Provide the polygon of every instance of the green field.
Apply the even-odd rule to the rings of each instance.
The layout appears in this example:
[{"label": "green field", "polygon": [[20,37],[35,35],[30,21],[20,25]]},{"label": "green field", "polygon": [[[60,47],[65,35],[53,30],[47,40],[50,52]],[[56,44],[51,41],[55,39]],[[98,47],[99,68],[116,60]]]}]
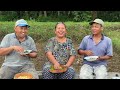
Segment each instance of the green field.
[{"label": "green field", "polygon": [[[47,40],[52,37],[55,36],[54,33],[54,27],[56,23],[57,22],[42,22],[28,21],[28,22],[30,25],[31,26],[29,30],[29,34],[35,41],[38,51],[38,55],[37,59],[34,60],[36,67],[38,70],[42,68],[42,66],[45,61],[44,49],[43,48],[45,45]],[[83,37],[91,33],[90,30],[89,22],[65,22],[65,23],[67,27],[67,33],[68,31],[67,37],[71,38],[73,41],[76,49],[76,51]],[[112,39],[114,51],[115,51],[115,56],[119,57],[120,49],[120,38],[119,40],[120,34],[120,27],[119,22],[105,22],[105,25],[103,33]],[[14,23],[16,22],[0,22],[0,42],[2,39],[6,34],[14,32]],[[113,62],[109,62],[110,64],[109,70],[111,71],[120,71],[120,65],[117,64],[120,64],[119,59],[115,57],[114,58],[113,60],[117,60]],[[81,60],[79,54],[76,59],[76,63],[79,60]],[[3,61],[3,59],[4,58],[0,57],[0,60]],[[113,70],[113,68],[117,68],[115,69]],[[2,62],[0,63],[1,65],[2,63]],[[81,66],[81,63],[80,64]]]},{"label": "green field", "polygon": [[[54,36],[54,27],[56,23],[57,22],[42,22],[28,21],[28,22],[30,25],[31,26],[29,31],[29,35],[33,37],[36,42],[39,41],[43,41],[43,42]],[[66,22],[64,23],[68,26],[67,27],[68,32],[67,37],[71,38],[74,42],[75,40],[75,43],[79,44],[81,40],[85,35],[90,34],[90,30],[89,23],[87,22]],[[119,22],[105,22],[104,32],[103,33],[111,38],[113,42],[113,44],[117,49],[117,50],[119,49],[120,51],[120,46],[119,48],[120,43],[120,39],[118,38],[120,35],[120,27]],[[0,22],[0,37],[1,35],[0,41],[3,37],[3,36],[7,34],[8,33],[9,33],[13,32],[14,24],[16,22]]]}]

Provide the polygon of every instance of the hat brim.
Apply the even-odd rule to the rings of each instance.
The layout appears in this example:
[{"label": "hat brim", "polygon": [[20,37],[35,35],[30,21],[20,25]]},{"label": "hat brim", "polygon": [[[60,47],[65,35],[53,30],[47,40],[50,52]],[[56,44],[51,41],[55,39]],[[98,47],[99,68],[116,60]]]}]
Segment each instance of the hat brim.
[{"label": "hat brim", "polygon": [[91,22],[88,24],[92,25],[94,23],[100,24],[102,27],[103,25],[97,22]]},{"label": "hat brim", "polygon": [[17,26],[25,27],[23,26],[27,27],[31,27],[29,25],[25,24],[18,24]]},{"label": "hat brim", "polygon": [[93,23],[97,23],[95,22],[91,22],[88,24],[92,25]]}]

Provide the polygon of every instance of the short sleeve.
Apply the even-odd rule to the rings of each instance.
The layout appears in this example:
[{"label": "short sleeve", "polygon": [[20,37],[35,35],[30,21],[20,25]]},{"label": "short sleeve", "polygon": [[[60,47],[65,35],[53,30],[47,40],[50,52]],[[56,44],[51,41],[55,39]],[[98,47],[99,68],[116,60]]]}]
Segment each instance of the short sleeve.
[{"label": "short sleeve", "polygon": [[10,46],[9,41],[10,43],[9,36],[10,35],[6,35],[2,40],[0,46],[0,48],[5,48]]},{"label": "short sleeve", "polygon": [[112,43],[111,39],[109,39],[107,47],[107,55],[109,56],[113,56],[113,50]]},{"label": "short sleeve", "polygon": [[78,50],[86,50],[87,43],[87,39],[88,38],[84,37],[81,42],[79,46]]},{"label": "short sleeve", "polygon": [[77,55],[77,53],[74,47],[74,45],[72,41],[71,44],[72,47],[70,51],[70,55]]},{"label": "short sleeve", "polygon": [[35,42],[34,41],[31,37],[30,39],[31,43],[31,47],[30,47],[32,51],[37,51]]},{"label": "short sleeve", "polygon": [[53,39],[49,39],[44,49],[45,49],[45,53],[49,52],[48,51],[52,52],[53,50]]}]

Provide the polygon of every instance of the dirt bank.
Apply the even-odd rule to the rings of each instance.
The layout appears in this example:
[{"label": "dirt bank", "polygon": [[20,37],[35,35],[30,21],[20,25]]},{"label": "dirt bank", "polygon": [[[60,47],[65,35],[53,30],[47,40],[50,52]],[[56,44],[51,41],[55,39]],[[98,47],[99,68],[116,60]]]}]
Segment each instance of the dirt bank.
[{"label": "dirt bank", "polygon": [[[108,60],[108,71],[113,72],[120,72],[120,55],[115,52],[114,53],[114,57],[110,60]],[[44,58],[44,54],[43,56],[38,56],[37,59],[34,59],[34,62],[37,70],[42,70],[42,67],[45,61],[43,58]],[[82,64],[81,61],[82,63],[82,57],[78,55],[75,62],[74,61],[74,65],[73,65],[77,73],[78,71],[79,73],[79,70]],[[0,67],[3,62],[4,59],[1,55],[0,58]]]}]

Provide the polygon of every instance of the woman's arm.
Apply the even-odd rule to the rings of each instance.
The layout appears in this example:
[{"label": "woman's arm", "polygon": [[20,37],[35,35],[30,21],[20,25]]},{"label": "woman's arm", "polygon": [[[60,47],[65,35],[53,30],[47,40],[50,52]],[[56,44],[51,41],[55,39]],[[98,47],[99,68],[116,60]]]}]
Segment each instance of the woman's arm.
[{"label": "woman's arm", "polygon": [[53,55],[52,52],[48,51],[46,54],[47,57],[50,62],[53,63],[55,69],[59,69],[60,67],[60,65]]},{"label": "woman's arm", "polygon": [[70,56],[69,60],[68,61],[65,66],[70,67],[73,63],[75,60],[76,56]]}]

